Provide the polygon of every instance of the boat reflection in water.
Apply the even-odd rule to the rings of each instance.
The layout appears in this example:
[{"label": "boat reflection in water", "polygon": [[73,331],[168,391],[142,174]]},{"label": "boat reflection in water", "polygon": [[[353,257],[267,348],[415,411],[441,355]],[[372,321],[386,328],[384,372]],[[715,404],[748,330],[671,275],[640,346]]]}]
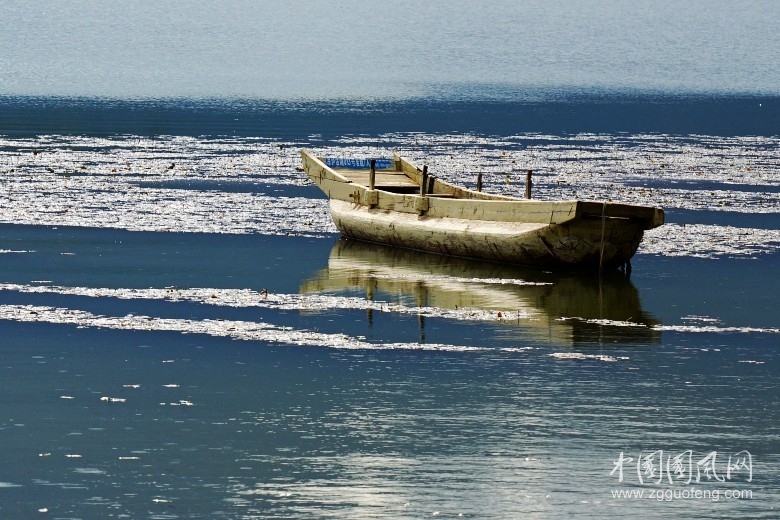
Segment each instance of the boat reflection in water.
[{"label": "boat reflection in water", "polygon": [[660,331],[652,327],[659,322],[642,310],[638,291],[623,273],[618,271],[595,277],[588,273],[567,273],[549,272],[414,251],[347,239],[340,237],[331,251],[327,266],[302,284],[300,291],[305,294],[315,293],[364,297],[369,301],[446,311],[446,317],[490,320],[502,325],[500,336],[562,345],[619,343],[660,344]]}]

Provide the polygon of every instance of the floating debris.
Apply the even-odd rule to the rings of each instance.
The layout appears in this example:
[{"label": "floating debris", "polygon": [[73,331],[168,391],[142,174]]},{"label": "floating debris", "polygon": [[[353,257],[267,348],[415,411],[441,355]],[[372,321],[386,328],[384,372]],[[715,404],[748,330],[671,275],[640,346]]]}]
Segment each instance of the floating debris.
[{"label": "floating debris", "polygon": [[101,470],[97,468],[74,468],[73,471],[77,473],[83,474],[98,475],[105,474],[105,471]]},{"label": "floating debris", "polygon": [[[112,329],[137,330],[176,331],[186,333],[204,334],[220,337],[228,337],[241,340],[262,341],[303,346],[321,346],[340,349],[404,349],[427,350],[468,351],[486,350],[486,347],[474,347],[429,343],[371,343],[343,334],[329,334],[277,326],[264,322],[231,321],[227,320],[199,320],[152,318],[148,316],[129,315],[122,317],[110,317],[97,315],[83,311],[63,308],[27,306],[0,305],[0,319],[8,319],[27,322],[43,322]],[[101,400],[109,400],[113,398],[104,396]]]},{"label": "floating debris", "polygon": [[[780,334],[780,328],[772,327],[751,327],[704,325],[650,325],[633,322],[598,319],[587,319],[576,317],[560,317],[558,321],[576,320],[584,323],[598,325],[605,325],[615,327],[635,327],[664,332],[726,333],[757,333]],[[707,318],[700,318],[696,319],[689,317],[684,317],[683,320],[690,321],[699,321],[705,323],[719,323],[719,320]]]},{"label": "floating debris", "polygon": [[104,402],[117,403],[122,403],[126,402],[126,399],[124,398],[102,396],[101,398],[100,396],[100,400]]},{"label": "floating debris", "polygon": [[630,357],[620,356],[613,356],[601,354],[564,353],[553,353],[549,356],[559,359],[568,360],[594,360],[608,362],[615,362],[621,360],[628,360]]},{"label": "floating debris", "polygon": [[561,317],[556,319],[559,321],[578,321],[589,324],[616,327],[626,327],[653,328],[646,324],[628,321],[623,321],[593,318],[589,319],[578,317]]},{"label": "floating debris", "polygon": [[[435,307],[420,307],[354,297],[313,294],[268,294],[248,289],[225,289],[203,288],[181,289],[120,289],[10,284],[0,284],[0,290],[6,290],[33,293],[47,293],[97,297],[109,297],[121,299],[139,299],[173,301],[188,301],[211,305],[234,307],[254,307],[279,310],[328,311],[335,309],[356,310],[371,310],[403,314],[473,321],[494,321],[497,316],[496,311],[470,308],[450,309]],[[534,315],[526,311],[506,311],[500,311],[503,320],[514,320],[532,317]],[[163,363],[171,363],[175,360],[164,360]],[[30,312],[37,312],[34,308]]]},{"label": "floating debris", "polygon": [[738,334],[753,333],[780,334],[780,328],[770,327],[748,327],[726,326],[698,326],[676,325],[658,325],[651,327],[655,330],[674,332],[716,333],[740,333]]},{"label": "floating debris", "polygon": [[686,321],[702,322],[709,323],[720,323],[719,319],[706,316],[697,316],[692,315],[688,316],[684,316],[679,319]]}]

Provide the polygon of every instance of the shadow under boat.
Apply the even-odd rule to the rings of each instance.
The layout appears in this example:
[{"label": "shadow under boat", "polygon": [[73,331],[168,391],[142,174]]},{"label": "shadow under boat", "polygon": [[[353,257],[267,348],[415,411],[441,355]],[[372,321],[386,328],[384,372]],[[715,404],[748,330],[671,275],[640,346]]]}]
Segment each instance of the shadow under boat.
[{"label": "shadow under boat", "polygon": [[569,345],[617,342],[647,344],[660,343],[661,333],[652,327],[660,322],[642,310],[639,293],[624,273],[617,271],[595,277],[581,273],[548,272],[468,259],[444,256],[342,238],[334,244],[326,267],[301,284],[300,292],[363,297],[370,301],[380,301],[414,307],[428,307],[462,312],[465,318],[473,310],[489,312],[486,318],[508,325],[507,333],[548,343]]}]

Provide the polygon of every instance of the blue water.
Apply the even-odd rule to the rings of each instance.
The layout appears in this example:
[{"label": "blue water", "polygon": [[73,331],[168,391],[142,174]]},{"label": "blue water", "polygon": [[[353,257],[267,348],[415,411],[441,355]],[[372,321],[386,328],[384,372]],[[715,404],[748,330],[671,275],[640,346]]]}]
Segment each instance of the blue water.
[{"label": "blue water", "polygon": [[[279,5],[235,0],[218,3],[3,2],[0,30],[0,517],[7,518],[627,518],[776,518],[780,494],[777,364],[780,249],[780,104],[776,2],[656,2],[647,5],[618,2],[431,3],[287,2]],[[447,179],[472,186],[479,171],[489,192],[522,194],[526,168],[534,169],[535,198],[587,197],[663,206],[667,224],[646,234],[629,276],[522,269],[355,243],[338,237],[323,196],[300,172],[300,148],[335,157],[406,155]],[[678,473],[658,472],[662,462],[682,455]]]},{"label": "blue water", "polygon": [[19,96],[0,97],[0,123],[7,134],[19,136],[52,133],[95,135],[131,134],[260,136],[327,143],[344,135],[374,135],[395,132],[465,132],[501,136],[527,132],[555,134],[644,132],[713,135],[777,135],[780,104],[776,95],[673,94],[667,95],[643,94],[620,91],[584,94],[568,90],[550,94],[543,99],[528,100],[521,91],[511,100],[457,99],[424,98],[399,101],[368,102],[348,100],[292,102],[276,100],[197,100],[179,99],[145,100],[107,100],[96,105],[93,99]]}]

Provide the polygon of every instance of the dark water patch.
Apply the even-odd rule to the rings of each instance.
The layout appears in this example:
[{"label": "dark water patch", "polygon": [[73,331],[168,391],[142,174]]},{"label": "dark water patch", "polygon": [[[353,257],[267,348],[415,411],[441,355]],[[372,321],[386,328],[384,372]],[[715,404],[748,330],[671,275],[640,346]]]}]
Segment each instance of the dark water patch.
[{"label": "dark water patch", "polygon": [[67,227],[25,226],[2,224],[0,228],[0,249],[29,251],[29,253],[0,255],[5,281],[25,284],[43,280],[50,284],[68,286],[141,288],[170,286],[193,287],[227,287],[263,289],[284,292],[295,292],[301,276],[314,270],[326,262],[332,242],[327,240],[257,235],[228,235],[216,234],[133,232],[109,229]]},{"label": "dark water patch", "polygon": [[[686,316],[712,319],[721,326],[756,327],[777,327],[777,321],[774,310],[778,294],[775,273],[780,266],[780,255],[775,253],[752,258],[733,258],[716,261],[685,256],[670,258],[659,257],[652,255],[638,255],[633,259],[634,269],[631,279],[641,295],[643,305],[664,325],[687,324]],[[699,336],[694,336],[689,339],[696,342]]]},{"label": "dark water patch", "polygon": [[774,136],[780,134],[780,98],[771,96],[675,95],[609,92],[604,94],[585,94],[571,93],[541,100],[418,99],[395,101],[292,101],[192,99],[115,100],[98,98],[0,97],[0,126],[6,134],[17,136],[49,134],[92,135],[188,135],[261,136],[286,140],[305,139],[315,142],[351,135],[376,135],[388,132],[472,132],[489,135],[511,135],[524,132],[538,132],[555,134],[637,132],[684,134]]}]

